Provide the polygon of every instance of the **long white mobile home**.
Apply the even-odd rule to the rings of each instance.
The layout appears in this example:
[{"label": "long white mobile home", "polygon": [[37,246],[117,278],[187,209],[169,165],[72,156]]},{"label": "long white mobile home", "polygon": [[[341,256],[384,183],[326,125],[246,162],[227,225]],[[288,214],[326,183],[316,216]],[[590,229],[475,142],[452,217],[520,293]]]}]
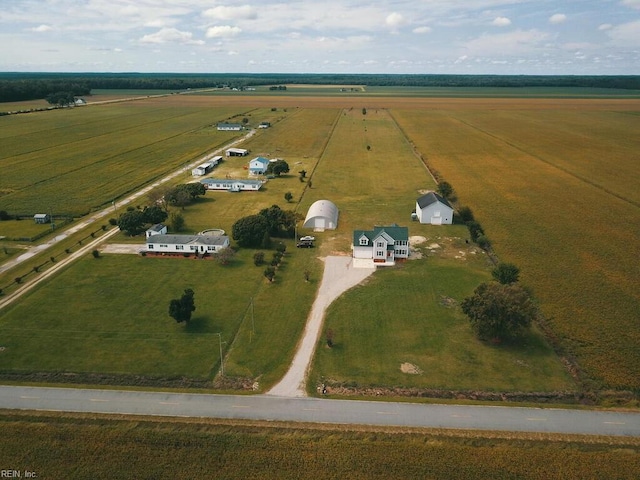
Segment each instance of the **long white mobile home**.
[{"label": "long white mobile home", "polygon": [[258,191],[262,186],[264,182],[260,180],[226,179],[212,178],[208,178],[200,181],[208,190],[224,190],[233,192],[246,191]]}]

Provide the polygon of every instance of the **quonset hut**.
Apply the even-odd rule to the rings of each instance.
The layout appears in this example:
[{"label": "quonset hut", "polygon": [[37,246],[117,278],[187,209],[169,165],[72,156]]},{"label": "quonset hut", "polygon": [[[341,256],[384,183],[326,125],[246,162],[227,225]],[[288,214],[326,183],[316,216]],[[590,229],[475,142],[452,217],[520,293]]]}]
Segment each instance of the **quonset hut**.
[{"label": "quonset hut", "polygon": [[337,206],[332,202],[328,200],[318,200],[312,204],[307,213],[305,220],[303,224],[303,228],[310,228],[316,231],[322,231],[326,229],[335,230],[337,226],[339,212]]}]

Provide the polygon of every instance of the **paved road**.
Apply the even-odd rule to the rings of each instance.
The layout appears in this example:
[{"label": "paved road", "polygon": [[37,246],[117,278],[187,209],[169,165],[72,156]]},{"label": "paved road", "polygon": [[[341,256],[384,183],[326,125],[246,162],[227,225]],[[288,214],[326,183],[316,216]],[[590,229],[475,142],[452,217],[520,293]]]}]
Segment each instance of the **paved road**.
[{"label": "paved road", "polygon": [[596,411],[482,406],[437,405],[281,397],[267,395],[245,396],[79,389],[0,386],[0,408],[73,412],[237,419],[390,426],[429,427],[433,428],[588,434],[640,437],[640,414]]}]

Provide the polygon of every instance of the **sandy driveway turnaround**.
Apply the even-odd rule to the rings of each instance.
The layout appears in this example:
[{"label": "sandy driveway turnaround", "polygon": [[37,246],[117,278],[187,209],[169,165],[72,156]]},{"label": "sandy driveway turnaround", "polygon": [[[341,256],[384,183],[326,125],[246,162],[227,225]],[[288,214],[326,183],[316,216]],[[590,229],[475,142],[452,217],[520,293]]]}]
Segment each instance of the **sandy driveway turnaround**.
[{"label": "sandy driveway turnaround", "polygon": [[325,312],[328,306],[344,292],[363,281],[375,271],[375,267],[369,268],[353,268],[351,256],[329,256],[324,259],[325,267],[320,287],[312,308],[302,337],[291,365],[284,378],[266,393],[272,395],[290,397],[301,397],[306,396],[306,378],[319,338]]}]

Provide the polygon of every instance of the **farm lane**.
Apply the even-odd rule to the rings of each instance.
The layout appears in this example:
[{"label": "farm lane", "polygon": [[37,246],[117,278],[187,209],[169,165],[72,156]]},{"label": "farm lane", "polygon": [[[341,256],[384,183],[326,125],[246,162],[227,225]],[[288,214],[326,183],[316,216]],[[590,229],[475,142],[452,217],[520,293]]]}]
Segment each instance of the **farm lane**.
[{"label": "farm lane", "polygon": [[302,338],[299,342],[297,350],[289,369],[285,375],[267,394],[285,397],[297,397],[306,396],[306,379],[310,366],[320,335],[325,312],[331,303],[343,293],[361,282],[374,272],[376,268],[354,268],[351,256],[329,256],[324,259],[324,272],[318,292],[307,321]]},{"label": "farm lane", "polygon": [[627,412],[488,406],[474,406],[381,402],[369,401],[279,397],[267,395],[248,396],[129,391],[34,387],[0,386],[0,408],[6,409],[159,416],[234,419],[360,425],[392,426],[493,431],[532,432],[640,437],[640,414]]},{"label": "farm lane", "polygon": [[[39,253],[45,251],[69,236],[74,234],[113,212],[114,205],[93,214],[61,232],[54,237],[43,243],[33,247],[23,254],[0,265],[0,273],[3,273],[28,260]],[[252,129],[244,136],[198,159],[148,186],[115,203],[119,206],[123,206],[144,195],[153,189],[184,173],[186,171],[198,165],[223,151],[240,143],[248,139],[256,133],[256,129]]]}]

